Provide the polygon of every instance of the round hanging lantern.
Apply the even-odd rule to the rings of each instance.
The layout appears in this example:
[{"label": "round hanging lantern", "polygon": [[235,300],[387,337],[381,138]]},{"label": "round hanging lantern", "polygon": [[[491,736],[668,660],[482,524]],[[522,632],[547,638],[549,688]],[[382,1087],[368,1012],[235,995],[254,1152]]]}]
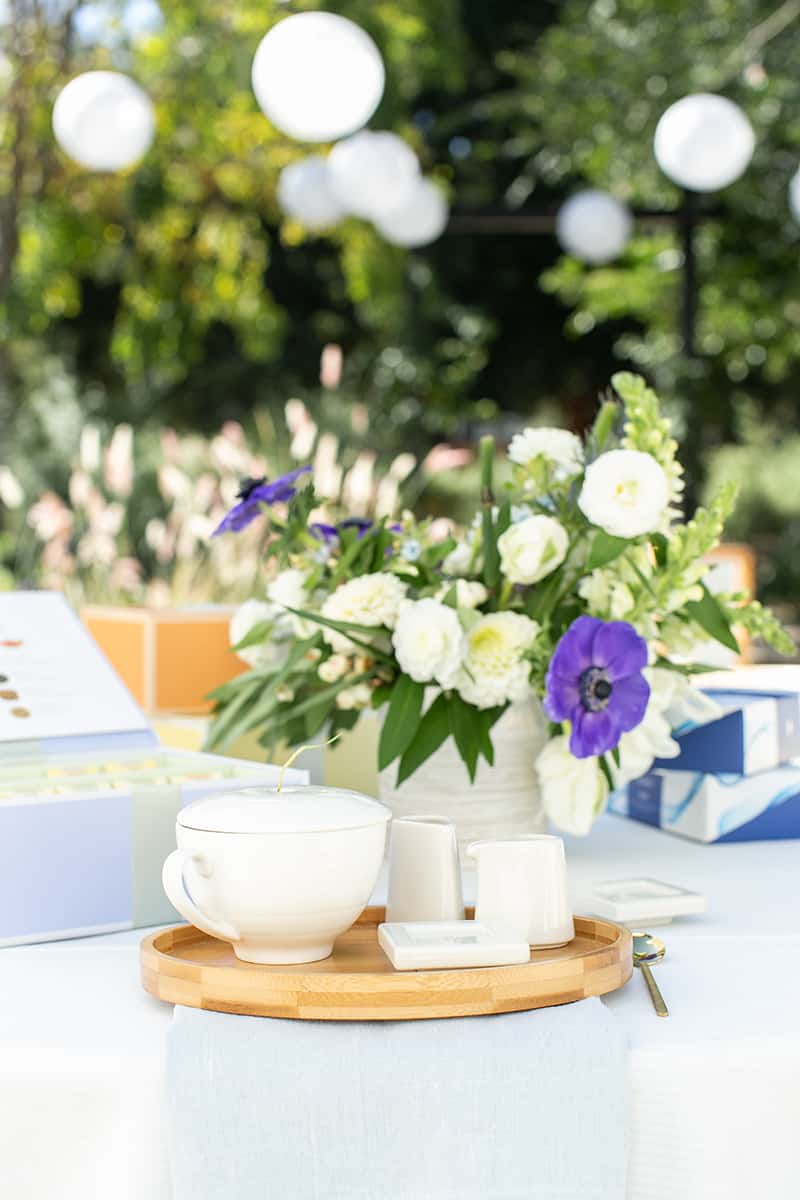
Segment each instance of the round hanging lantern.
[{"label": "round hanging lantern", "polygon": [[349,135],[362,128],[373,114],[383,94],[385,75],[382,58],[374,42],[360,27],[344,17],[326,12],[301,12],[283,19],[266,34],[259,45],[252,64],[252,86],[259,105],[266,116],[281,132],[301,141],[329,141]]},{"label": "round hanging lantern", "polygon": [[687,96],[670,106],[662,115],[656,128],[653,151],[661,169],[673,182],[695,192],[709,192],[724,188],[739,178],[749,165],[755,146],[755,135],[747,117],[737,105],[725,97],[708,93],[698,93]]},{"label": "round hanging lantern", "polygon": [[152,103],[141,87],[126,75],[111,71],[91,71],[80,75],[69,82],[58,95],[53,109],[52,120],[54,134],[60,146],[69,157],[90,170],[101,171],[120,170],[134,165],[149,149],[155,135],[155,115]]},{"label": "round hanging lantern", "polygon": [[311,155],[284,168],[280,175],[277,188],[277,198],[282,211],[311,230],[323,229],[332,226],[344,216],[344,211],[332,190],[327,163],[323,156]]},{"label": "round hanging lantern", "polygon": [[404,207],[410,199],[419,182],[419,162],[413,150],[398,136],[389,132],[363,131],[335,145],[327,161],[334,194],[348,213],[378,221]]},{"label": "round hanging lantern", "polygon": [[559,211],[556,223],[556,235],[561,245],[566,252],[583,261],[595,265],[608,262],[618,257],[629,241],[633,224],[630,210],[622,203],[602,190],[588,189],[575,194],[566,201]]},{"label": "round hanging lantern", "polygon": [[420,179],[404,205],[376,221],[376,227],[386,240],[399,246],[414,247],[426,245],[436,240],[446,228],[449,214],[448,204],[441,190],[429,180]]}]

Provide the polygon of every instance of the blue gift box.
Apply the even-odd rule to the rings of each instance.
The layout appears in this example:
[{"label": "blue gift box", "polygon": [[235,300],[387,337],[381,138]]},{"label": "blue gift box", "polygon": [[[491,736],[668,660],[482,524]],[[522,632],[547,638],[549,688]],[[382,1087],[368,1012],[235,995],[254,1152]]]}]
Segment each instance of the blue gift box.
[{"label": "blue gift box", "polygon": [[704,693],[714,700],[723,711],[721,717],[701,725],[687,723],[672,731],[680,747],[680,755],[670,759],[657,759],[654,766],[665,771],[713,774],[748,775],[769,770],[800,756],[800,696],[796,692],[714,689],[703,688]]},{"label": "blue gift box", "polygon": [[[175,818],[185,803],[210,794],[248,786],[275,786],[279,773],[276,767],[160,747],[143,714],[63,598],[54,592],[0,594],[0,942],[0,946],[46,941],[180,920],[163,893],[160,868],[175,844]],[[286,771],[286,782],[307,783],[307,771]]]},{"label": "blue gift box", "polygon": [[610,811],[691,839],[708,843],[781,839],[800,837],[800,763],[783,765],[756,775],[728,774],[710,774],[655,769],[611,795],[609,805]]}]

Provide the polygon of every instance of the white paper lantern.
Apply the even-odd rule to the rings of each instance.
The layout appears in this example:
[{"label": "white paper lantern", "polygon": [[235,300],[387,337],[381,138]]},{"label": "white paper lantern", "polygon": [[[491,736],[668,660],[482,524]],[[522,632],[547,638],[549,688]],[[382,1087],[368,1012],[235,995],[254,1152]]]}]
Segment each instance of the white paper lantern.
[{"label": "white paper lantern", "polygon": [[261,41],[252,63],[252,85],[259,105],[266,116],[283,133],[302,141],[329,141],[348,135],[363,127],[375,111],[383,94],[385,75],[382,58],[374,42],[359,26],[341,16],[323,12],[304,12],[287,17],[272,28]]},{"label": "white paper lantern", "polygon": [[590,264],[600,264],[613,260],[623,251],[630,238],[633,224],[630,210],[622,203],[602,190],[588,189],[575,194],[566,201],[559,211],[556,224],[556,235],[564,250],[575,257]]},{"label": "white paper lantern", "polygon": [[376,221],[376,227],[386,240],[400,246],[413,247],[426,245],[436,240],[446,228],[449,212],[447,201],[439,188],[429,180],[420,179],[404,206]]},{"label": "white paper lantern", "polygon": [[323,156],[313,155],[293,163],[282,170],[278,181],[277,196],[279,204],[284,213],[296,219],[309,229],[316,230],[331,227],[344,216],[344,211],[332,190],[327,163]]},{"label": "white paper lantern", "polygon": [[419,182],[419,162],[413,150],[398,136],[389,132],[363,131],[335,145],[328,160],[331,183],[335,194],[346,211],[352,214],[374,220],[382,219],[404,207],[409,201]]},{"label": "white paper lantern", "polygon": [[90,71],[76,77],[63,88],[56,100],[52,116],[53,131],[59,144],[68,156],[91,171],[111,171],[123,169],[136,163],[149,149],[155,135],[155,113],[150,99],[140,86],[127,76],[113,71]]},{"label": "white paper lantern", "polygon": [[654,153],[661,170],[674,182],[687,189],[698,192],[709,192],[724,188],[740,177],[750,163],[755,145],[755,135],[746,115],[737,105],[725,97],[708,93],[698,93],[687,96],[670,106],[662,115],[656,128],[654,143]]}]

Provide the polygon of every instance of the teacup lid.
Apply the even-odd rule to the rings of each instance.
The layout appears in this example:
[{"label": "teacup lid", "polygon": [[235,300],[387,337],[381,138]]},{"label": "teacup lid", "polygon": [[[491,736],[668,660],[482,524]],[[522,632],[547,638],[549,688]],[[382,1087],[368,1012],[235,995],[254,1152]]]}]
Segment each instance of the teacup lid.
[{"label": "teacup lid", "polygon": [[210,796],[190,803],[179,812],[177,822],[182,827],[203,831],[226,833],[289,833],[346,830],[388,822],[392,814],[384,804],[354,791],[312,785],[282,788],[251,787]]}]

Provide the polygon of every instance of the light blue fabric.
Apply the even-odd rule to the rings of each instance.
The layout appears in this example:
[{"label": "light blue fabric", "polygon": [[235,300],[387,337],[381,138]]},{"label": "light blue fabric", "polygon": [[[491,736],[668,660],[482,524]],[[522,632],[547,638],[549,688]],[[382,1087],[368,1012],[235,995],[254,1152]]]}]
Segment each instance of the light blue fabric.
[{"label": "light blue fabric", "polygon": [[627,1060],[625,1040],[614,1018],[597,999],[558,1008],[480,1018],[383,1023],[328,1023],[242,1017],[177,1007],[168,1049],[169,1121],[176,1200],[624,1200],[627,1115]]}]

